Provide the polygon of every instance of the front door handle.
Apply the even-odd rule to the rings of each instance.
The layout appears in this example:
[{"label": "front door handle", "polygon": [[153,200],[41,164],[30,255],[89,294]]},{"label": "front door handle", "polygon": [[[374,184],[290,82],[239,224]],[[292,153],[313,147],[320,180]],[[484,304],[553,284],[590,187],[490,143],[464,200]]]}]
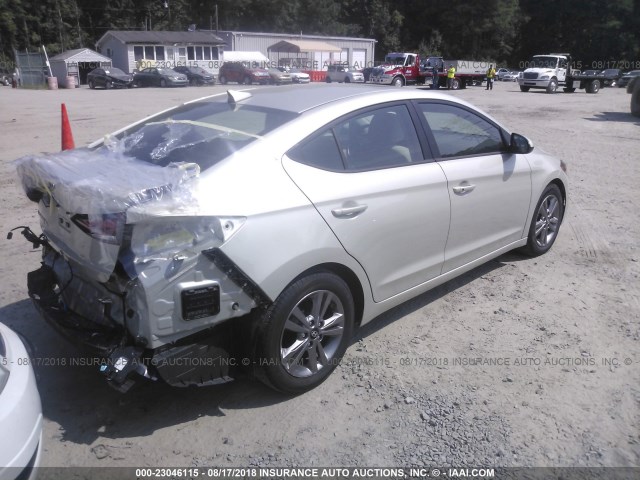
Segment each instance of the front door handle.
[{"label": "front door handle", "polygon": [[469,193],[475,189],[475,185],[467,184],[465,185],[464,185],[453,187],[453,192],[457,194],[464,194]]},{"label": "front door handle", "polygon": [[352,218],[358,215],[366,210],[368,206],[363,204],[348,207],[333,209],[331,211],[334,217],[339,218]]}]

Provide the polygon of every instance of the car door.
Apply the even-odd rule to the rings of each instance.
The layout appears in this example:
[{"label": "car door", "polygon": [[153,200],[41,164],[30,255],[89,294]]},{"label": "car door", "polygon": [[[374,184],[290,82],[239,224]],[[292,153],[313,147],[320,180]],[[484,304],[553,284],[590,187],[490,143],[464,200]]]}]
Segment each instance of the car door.
[{"label": "car door", "polygon": [[94,85],[95,86],[104,86],[105,84],[104,78],[105,74],[104,70],[100,69],[96,69],[95,71],[94,69],[94,74],[92,77]]},{"label": "car door", "polygon": [[439,165],[430,160],[430,154],[420,145],[410,107],[403,103],[394,103],[359,111],[324,128],[288,152],[283,159],[283,166],[292,179],[311,201],[349,254],[361,264],[368,276],[375,302],[382,301],[436,277],[441,272],[448,229],[450,205],[445,177]]},{"label": "car door", "polygon": [[523,238],[531,198],[531,169],[525,156],[508,153],[505,146],[504,135],[500,128],[488,119],[465,107],[444,102],[418,102],[417,107],[425,123],[430,142],[435,155],[447,178],[451,209],[451,222],[445,252],[443,274]]}]

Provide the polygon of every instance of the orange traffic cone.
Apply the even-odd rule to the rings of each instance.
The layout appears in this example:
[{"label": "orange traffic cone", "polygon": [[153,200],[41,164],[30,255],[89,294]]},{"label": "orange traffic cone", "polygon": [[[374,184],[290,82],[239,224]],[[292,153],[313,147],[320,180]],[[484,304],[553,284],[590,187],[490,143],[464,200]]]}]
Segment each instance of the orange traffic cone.
[{"label": "orange traffic cone", "polygon": [[74,149],[75,147],[74,141],[68,116],[65,104],[63,102],[61,105],[61,119],[62,123],[61,128],[61,148],[64,152],[64,150]]}]

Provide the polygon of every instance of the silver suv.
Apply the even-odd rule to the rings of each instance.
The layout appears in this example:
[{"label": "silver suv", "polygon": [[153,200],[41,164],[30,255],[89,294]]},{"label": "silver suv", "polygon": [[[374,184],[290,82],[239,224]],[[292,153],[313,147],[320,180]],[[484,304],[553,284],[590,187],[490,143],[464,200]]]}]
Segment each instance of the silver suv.
[{"label": "silver suv", "polygon": [[364,75],[360,72],[349,69],[349,67],[342,65],[329,65],[327,70],[326,81],[327,83],[336,82],[343,83],[360,82],[364,83]]}]

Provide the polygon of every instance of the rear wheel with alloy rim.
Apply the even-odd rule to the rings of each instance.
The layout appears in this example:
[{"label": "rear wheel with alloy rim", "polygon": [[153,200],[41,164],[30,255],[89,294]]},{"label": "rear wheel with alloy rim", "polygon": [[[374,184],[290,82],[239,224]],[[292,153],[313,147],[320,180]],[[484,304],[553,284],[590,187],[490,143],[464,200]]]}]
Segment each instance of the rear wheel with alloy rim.
[{"label": "rear wheel with alloy rim", "polygon": [[550,183],[544,191],[539,200],[529,229],[527,245],[521,250],[529,256],[538,256],[544,254],[551,248],[557,237],[564,213],[564,203],[562,194],[558,186]]},{"label": "rear wheel with alloy rim", "polygon": [[292,283],[263,315],[258,326],[258,377],[266,384],[277,390],[288,393],[300,393],[311,389],[323,382],[335,368],[344,354],[351,338],[354,322],[354,304],[350,290],[344,281],[336,275],[324,272],[309,275]]}]

